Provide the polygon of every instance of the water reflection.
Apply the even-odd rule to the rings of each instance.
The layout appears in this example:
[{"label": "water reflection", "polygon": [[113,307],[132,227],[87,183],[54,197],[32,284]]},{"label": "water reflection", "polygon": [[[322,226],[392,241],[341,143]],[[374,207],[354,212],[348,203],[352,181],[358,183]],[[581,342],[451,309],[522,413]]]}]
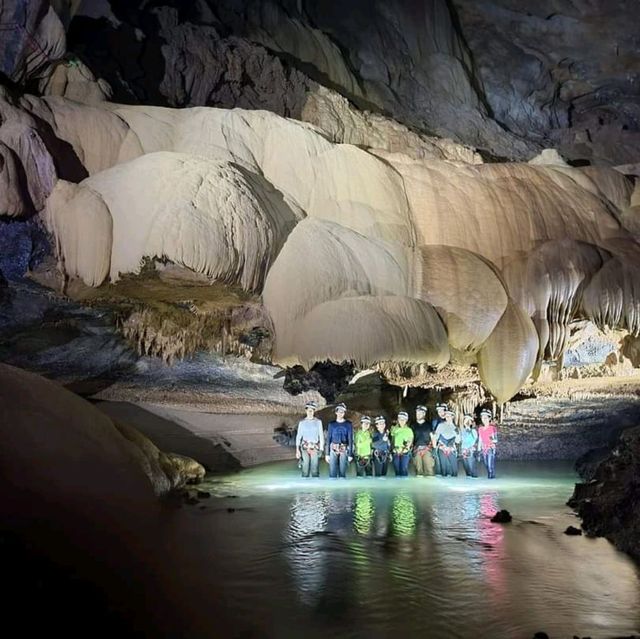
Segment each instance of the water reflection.
[{"label": "water reflection", "polygon": [[[639,589],[627,564],[604,542],[591,546],[592,540],[566,538],[563,533],[568,515],[564,503],[571,484],[571,476],[562,488],[534,477],[528,485],[518,474],[517,479],[493,482],[449,480],[389,482],[302,483],[287,479],[279,493],[277,481],[267,477],[272,492],[260,495],[261,505],[251,519],[263,517],[282,542],[277,551],[279,588],[291,605],[291,636],[315,637],[312,627],[324,636],[362,636],[365,630],[387,637],[397,631],[405,636],[473,637],[481,627],[483,636],[502,637],[531,636],[541,628],[558,637],[574,633],[608,635],[603,629],[637,630]],[[514,522],[506,526],[492,523],[490,518],[503,507],[515,514]],[[263,568],[253,563],[253,571],[244,570],[245,580]],[[265,605],[276,597],[264,586]],[[596,579],[595,574],[605,564],[609,574]],[[268,537],[255,537],[268,546]],[[425,610],[429,610],[429,623],[425,626]],[[598,566],[584,558],[598,558]],[[227,536],[223,544],[235,544]],[[235,562],[232,570],[243,570]],[[265,575],[264,584],[274,580]],[[258,605],[247,598],[246,605]]]}]

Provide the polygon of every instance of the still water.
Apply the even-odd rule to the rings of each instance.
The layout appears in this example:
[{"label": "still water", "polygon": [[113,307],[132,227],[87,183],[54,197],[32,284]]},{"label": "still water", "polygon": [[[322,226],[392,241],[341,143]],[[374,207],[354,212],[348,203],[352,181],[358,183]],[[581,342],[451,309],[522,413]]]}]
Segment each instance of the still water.
[{"label": "still water", "polygon": [[[223,630],[211,613],[211,636],[245,637],[292,637],[333,639],[338,637],[529,638],[537,631],[546,631],[550,637],[614,637],[640,633],[640,579],[635,566],[606,541],[563,535],[566,526],[580,524],[565,504],[577,479],[568,464],[500,463],[498,480],[457,478],[301,479],[293,463],[273,464],[207,482],[213,498],[181,511],[178,525],[181,542],[205,549],[201,567],[209,565],[211,589],[215,589],[216,606],[232,624]],[[511,512],[514,522],[504,525],[490,523],[490,516],[503,507]]]}]

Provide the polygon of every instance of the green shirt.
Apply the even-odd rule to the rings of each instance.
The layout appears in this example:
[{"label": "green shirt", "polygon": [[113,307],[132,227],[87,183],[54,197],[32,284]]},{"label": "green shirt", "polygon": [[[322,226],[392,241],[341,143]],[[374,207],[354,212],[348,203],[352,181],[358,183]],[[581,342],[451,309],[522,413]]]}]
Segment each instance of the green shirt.
[{"label": "green shirt", "polygon": [[372,435],[370,431],[358,430],[354,436],[354,442],[355,454],[360,457],[367,457],[371,455],[372,449]]},{"label": "green shirt", "polygon": [[[405,451],[409,450],[413,441],[414,435],[412,429],[407,425],[402,427],[398,426],[393,429],[391,433],[393,445],[393,448],[398,450],[405,449]],[[406,445],[403,443],[406,442]]]}]

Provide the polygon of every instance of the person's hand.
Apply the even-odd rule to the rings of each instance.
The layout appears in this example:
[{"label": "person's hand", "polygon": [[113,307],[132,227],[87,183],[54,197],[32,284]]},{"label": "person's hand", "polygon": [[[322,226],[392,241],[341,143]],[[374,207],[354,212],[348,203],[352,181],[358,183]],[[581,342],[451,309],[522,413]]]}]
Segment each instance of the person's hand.
[{"label": "person's hand", "polygon": [[296,449],[296,459],[300,459],[301,458],[301,454],[299,450],[300,449]]},{"label": "person's hand", "polygon": [[352,456],[348,456],[348,461],[349,463],[352,462],[353,458]]},{"label": "person's hand", "polygon": [[330,463],[330,457],[331,456],[327,455],[325,457],[326,462],[329,463]]}]

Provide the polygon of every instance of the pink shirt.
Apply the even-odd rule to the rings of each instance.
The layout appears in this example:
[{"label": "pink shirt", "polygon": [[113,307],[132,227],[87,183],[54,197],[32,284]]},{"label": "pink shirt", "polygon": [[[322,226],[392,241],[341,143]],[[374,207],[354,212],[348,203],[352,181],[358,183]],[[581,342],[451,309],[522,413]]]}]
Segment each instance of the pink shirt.
[{"label": "pink shirt", "polygon": [[497,433],[498,433],[496,425],[491,422],[488,426],[481,425],[478,429],[478,433],[482,451],[483,450],[490,448],[496,444],[490,440],[493,438],[497,439]]}]

